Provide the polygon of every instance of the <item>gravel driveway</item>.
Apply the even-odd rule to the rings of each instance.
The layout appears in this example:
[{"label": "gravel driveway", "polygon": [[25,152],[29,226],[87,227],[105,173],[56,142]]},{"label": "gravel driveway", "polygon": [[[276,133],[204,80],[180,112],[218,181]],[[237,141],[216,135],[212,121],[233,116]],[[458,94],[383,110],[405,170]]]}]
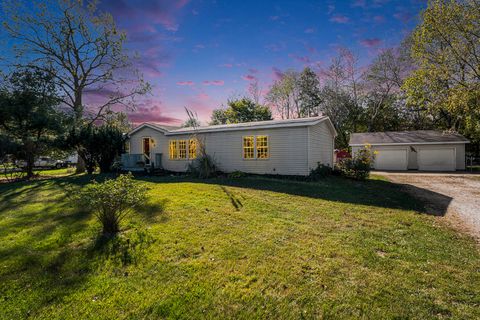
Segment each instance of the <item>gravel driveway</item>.
[{"label": "gravel driveway", "polygon": [[480,175],[451,173],[452,174],[428,173],[409,173],[374,172],[386,177],[391,181],[397,183],[404,184],[409,191],[415,196],[421,198],[426,201],[430,208],[432,214],[445,216],[458,227],[462,229],[480,240]]}]

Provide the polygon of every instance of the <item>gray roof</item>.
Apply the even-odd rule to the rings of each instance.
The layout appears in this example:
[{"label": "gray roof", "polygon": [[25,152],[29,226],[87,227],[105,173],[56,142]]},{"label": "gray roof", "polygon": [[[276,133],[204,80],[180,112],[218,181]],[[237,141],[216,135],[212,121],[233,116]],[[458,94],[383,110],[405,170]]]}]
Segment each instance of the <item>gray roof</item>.
[{"label": "gray roof", "polygon": [[[323,120],[327,118],[326,116],[317,116],[319,117],[302,118],[290,119],[274,120],[258,121],[242,123],[228,124],[217,125],[203,126],[198,127],[197,129],[199,132],[220,131],[224,131],[228,130],[237,129],[269,126],[267,127],[275,126],[298,125],[307,125]],[[174,130],[169,130],[170,133],[189,133],[195,130],[193,127],[187,127]]]},{"label": "gray roof", "polygon": [[199,126],[196,130],[192,127],[180,128],[174,128],[167,126],[150,123],[144,123],[132,130],[129,134],[132,134],[145,126],[162,131],[166,135],[175,135],[197,133],[199,133],[241,130],[275,128],[286,127],[294,127],[315,125],[316,124],[326,120],[331,126],[332,130],[336,136],[336,132],[335,129],[327,116],[319,116],[315,117],[291,119],[273,120],[250,122],[245,123],[229,124],[205,126]]},{"label": "gray roof", "polygon": [[350,137],[349,145],[360,145],[369,144],[373,145],[380,144],[398,144],[433,143],[437,144],[440,143],[469,143],[469,140],[457,133],[446,132],[430,130],[419,130],[417,131],[408,131],[386,132],[353,133]]}]

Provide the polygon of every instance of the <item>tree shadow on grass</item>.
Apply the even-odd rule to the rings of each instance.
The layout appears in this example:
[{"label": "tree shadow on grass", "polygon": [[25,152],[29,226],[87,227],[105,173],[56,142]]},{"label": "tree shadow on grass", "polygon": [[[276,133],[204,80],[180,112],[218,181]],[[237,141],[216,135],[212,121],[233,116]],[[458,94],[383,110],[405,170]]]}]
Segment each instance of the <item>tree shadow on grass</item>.
[{"label": "tree shadow on grass", "polygon": [[[222,177],[205,180],[196,179],[184,176],[152,177],[139,176],[137,179],[153,182],[168,183],[176,183],[183,182],[213,184],[222,186],[222,190],[227,194],[234,207],[238,209],[238,202],[230,196],[232,194],[224,187],[235,187],[288,194],[294,196],[298,196],[338,202],[372,206],[395,209],[412,210],[424,214],[439,216],[444,216],[452,199],[451,197],[425,189],[412,186],[408,186],[408,191],[405,185],[398,184],[382,180],[356,181],[334,176],[315,182],[310,182],[258,176],[251,176],[243,178],[231,179]],[[433,199],[436,205],[432,207],[426,199]],[[423,194],[422,198],[417,197],[416,194]]]},{"label": "tree shadow on grass", "polygon": [[149,201],[138,207],[135,211],[138,215],[144,218],[149,223],[159,222],[163,223],[168,221],[168,217],[164,214],[165,208],[169,200],[167,199],[162,199],[160,200],[156,200],[155,202]]}]

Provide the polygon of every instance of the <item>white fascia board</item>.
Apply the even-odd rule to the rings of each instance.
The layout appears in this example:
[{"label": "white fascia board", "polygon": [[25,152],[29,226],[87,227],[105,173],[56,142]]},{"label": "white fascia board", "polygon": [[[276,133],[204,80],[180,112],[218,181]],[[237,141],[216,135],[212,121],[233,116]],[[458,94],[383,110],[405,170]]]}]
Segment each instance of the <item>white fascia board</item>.
[{"label": "white fascia board", "polygon": [[150,128],[157,131],[164,133],[167,132],[166,130],[156,126],[152,125],[148,123],[144,123],[138,126],[127,134],[128,136],[129,137],[136,132],[146,127]]}]

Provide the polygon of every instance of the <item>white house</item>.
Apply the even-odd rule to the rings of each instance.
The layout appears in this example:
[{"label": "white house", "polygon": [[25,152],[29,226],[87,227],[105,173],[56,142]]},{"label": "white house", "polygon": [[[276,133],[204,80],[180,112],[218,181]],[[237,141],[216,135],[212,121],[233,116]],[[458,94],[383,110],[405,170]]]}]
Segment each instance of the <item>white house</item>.
[{"label": "white house", "polygon": [[[128,134],[127,153],[122,156],[122,163],[125,169],[130,170],[141,169],[145,164],[176,172],[183,172],[187,170],[188,163],[197,157],[198,141],[202,141],[205,145],[206,153],[213,157],[220,170],[224,172],[242,171],[247,173],[264,174],[295,175],[306,175],[320,163],[329,166],[333,166],[333,160],[334,140],[336,132],[329,118],[325,116],[307,118],[263,121],[235,124],[217,125],[194,128],[176,128],[148,123],[144,123],[133,130]],[[195,134],[198,140],[194,139]]]},{"label": "white house", "polygon": [[372,145],[372,150],[377,152],[374,163],[374,168],[378,170],[410,170],[433,171],[446,171],[465,170],[465,144],[470,143],[467,139],[461,135],[456,133],[447,133],[439,131],[425,130],[418,131],[383,132],[363,133],[355,133],[351,135],[349,144],[352,148],[353,155],[361,148],[368,144]]}]

